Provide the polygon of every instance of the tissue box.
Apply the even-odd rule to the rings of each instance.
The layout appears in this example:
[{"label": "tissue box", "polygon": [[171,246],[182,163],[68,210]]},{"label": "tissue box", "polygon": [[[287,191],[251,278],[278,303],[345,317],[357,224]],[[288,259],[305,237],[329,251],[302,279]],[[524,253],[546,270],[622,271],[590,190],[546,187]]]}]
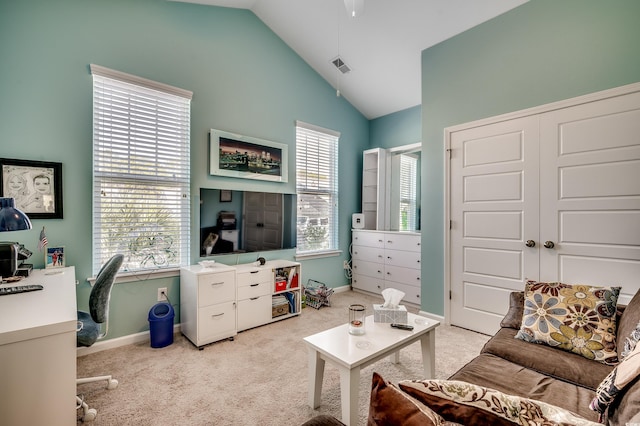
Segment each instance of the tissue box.
[{"label": "tissue box", "polygon": [[399,305],[397,309],[383,308],[381,304],[373,304],[374,314],[374,322],[387,323],[401,323],[406,324],[408,321],[407,311],[405,305]]}]

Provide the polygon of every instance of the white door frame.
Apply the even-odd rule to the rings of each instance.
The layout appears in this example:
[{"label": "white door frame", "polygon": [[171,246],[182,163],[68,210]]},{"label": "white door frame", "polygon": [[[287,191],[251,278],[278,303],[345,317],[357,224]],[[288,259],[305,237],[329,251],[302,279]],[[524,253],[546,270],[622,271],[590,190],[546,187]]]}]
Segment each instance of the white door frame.
[{"label": "white door frame", "polygon": [[444,154],[443,158],[444,164],[444,234],[445,267],[444,276],[444,312],[445,324],[451,324],[450,314],[451,310],[451,302],[449,296],[451,289],[451,242],[450,223],[452,219],[450,206],[451,200],[451,188],[450,184],[451,178],[450,156],[451,142],[451,135],[455,132],[470,128],[482,126],[504,121],[550,112],[556,110],[609,98],[628,94],[640,91],[640,82],[618,87],[551,103],[470,122],[444,128]]}]

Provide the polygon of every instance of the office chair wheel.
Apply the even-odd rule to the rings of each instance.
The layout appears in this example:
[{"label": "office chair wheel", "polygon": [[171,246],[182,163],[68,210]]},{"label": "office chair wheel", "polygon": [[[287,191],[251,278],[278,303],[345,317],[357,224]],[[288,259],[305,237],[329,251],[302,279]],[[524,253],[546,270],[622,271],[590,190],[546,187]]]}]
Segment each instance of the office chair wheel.
[{"label": "office chair wheel", "polygon": [[107,389],[110,390],[117,388],[118,384],[118,381],[115,379],[110,379],[108,380]]},{"label": "office chair wheel", "polygon": [[91,409],[86,410],[81,420],[83,421],[81,422],[87,422],[94,421],[97,415],[97,410],[93,408],[89,408]]}]

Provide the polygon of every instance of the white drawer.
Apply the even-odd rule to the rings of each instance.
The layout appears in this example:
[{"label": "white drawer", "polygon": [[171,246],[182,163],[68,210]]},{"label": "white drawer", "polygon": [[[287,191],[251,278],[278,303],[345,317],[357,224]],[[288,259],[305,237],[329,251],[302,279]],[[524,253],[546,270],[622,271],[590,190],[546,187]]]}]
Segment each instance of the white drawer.
[{"label": "white drawer", "polygon": [[394,249],[406,251],[412,251],[421,252],[421,236],[418,234],[388,233],[385,233],[384,238],[384,245],[385,249]]},{"label": "white drawer", "polygon": [[385,250],[384,257],[385,265],[389,265],[409,268],[416,269],[421,269],[421,252],[409,251],[389,250]]},{"label": "white drawer", "polygon": [[384,233],[373,232],[353,231],[352,234],[352,243],[354,246],[356,245],[372,247],[384,247]]},{"label": "white drawer", "polygon": [[238,331],[244,330],[265,324],[271,321],[271,311],[272,297],[268,295],[249,299],[242,300],[238,302]]},{"label": "white drawer", "polygon": [[413,303],[419,305],[421,304],[421,290],[420,286],[414,286],[402,283],[390,281],[385,281],[385,288],[393,288],[401,291],[405,293],[403,301],[409,303]]},{"label": "white drawer", "polygon": [[272,269],[262,269],[257,267],[246,272],[244,271],[237,274],[237,279],[238,287],[247,286],[258,283],[265,282],[273,282],[273,273]]},{"label": "white drawer", "polygon": [[220,273],[201,275],[198,278],[198,306],[200,307],[235,300],[235,271],[229,271]]},{"label": "white drawer", "polygon": [[363,261],[355,259],[352,262],[352,270],[354,274],[365,275],[371,277],[377,278],[384,279],[384,264]]},{"label": "white drawer", "polygon": [[254,298],[260,296],[267,295],[271,294],[271,288],[272,284],[268,281],[259,283],[251,284],[247,286],[240,286],[237,291],[238,299],[239,300]]},{"label": "white drawer", "polygon": [[403,283],[413,286],[420,287],[421,283],[421,269],[409,269],[409,268],[393,266],[389,265],[385,265],[384,272],[385,270],[385,280]]},{"label": "white drawer", "polygon": [[354,273],[352,277],[352,286],[353,288],[362,290],[378,294],[385,288],[384,280],[363,275]]},{"label": "white drawer", "polygon": [[235,335],[236,319],[235,302],[227,302],[198,309],[198,341],[202,344],[209,343],[230,336]]},{"label": "white drawer", "polygon": [[377,263],[384,263],[384,249],[380,248],[369,247],[363,246],[355,246],[355,244],[352,248],[352,253],[353,259],[355,259]]}]

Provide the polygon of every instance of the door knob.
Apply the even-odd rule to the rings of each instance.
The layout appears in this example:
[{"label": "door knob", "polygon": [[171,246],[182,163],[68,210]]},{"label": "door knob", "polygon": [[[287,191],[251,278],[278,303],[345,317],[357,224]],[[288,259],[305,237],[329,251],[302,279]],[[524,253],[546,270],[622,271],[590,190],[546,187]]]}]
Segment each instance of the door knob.
[{"label": "door knob", "polygon": [[535,247],[536,244],[534,240],[527,240],[525,244],[527,248],[528,247]]},{"label": "door knob", "polygon": [[544,243],[544,247],[548,249],[550,249],[554,248],[555,244],[551,241],[547,241]]}]

